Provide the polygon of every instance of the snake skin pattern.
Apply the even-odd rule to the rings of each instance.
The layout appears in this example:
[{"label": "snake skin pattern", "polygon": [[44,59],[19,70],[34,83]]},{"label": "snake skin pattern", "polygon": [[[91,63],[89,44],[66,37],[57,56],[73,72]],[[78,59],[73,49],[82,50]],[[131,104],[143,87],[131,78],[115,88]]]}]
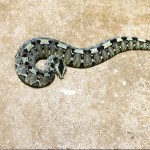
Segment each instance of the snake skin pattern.
[{"label": "snake skin pattern", "polygon": [[[39,88],[44,87],[50,84],[51,84],[55,77],[55,73],[61,80],[63,78],[67,68],[66,66],[68,66],[78,68],[86,68],[94,66],[99,64],[111,58],[117,54],[130,50],[149,50],[150,52],[150,40],[147,40],[134,37],[119,37],[110,39],[92,47],[86,48],[77,48],[69,45],[57,40],[49,38],[45,38],[41,37],[39,38],[35,38],[28,41],[23,44],[19,49],[15,57],[15,65],[16,71],[20,79],[26,84],[32,87]],[[46,59],[45,67],[43,71],[36,67],[36,62],[41,59]]]}]

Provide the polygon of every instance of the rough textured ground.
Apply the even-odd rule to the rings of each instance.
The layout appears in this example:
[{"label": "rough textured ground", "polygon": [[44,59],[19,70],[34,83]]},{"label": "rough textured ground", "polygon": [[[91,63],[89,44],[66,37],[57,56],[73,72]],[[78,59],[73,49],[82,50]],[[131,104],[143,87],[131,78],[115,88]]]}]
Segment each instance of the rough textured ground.
[{"label": "rough textured ground", "polygon": [[29,39],[35,37],[51,37],[77,47],[85,47],[92,46],[107,39],[118,36],[133,36],[143,38],[150,39],[150,1],[148,0],[87,0],[7,0],[1,0],[0,3],[0,148],[150,148],[150,56],[150,52],[138,51],[132,51],[120,54],[108,61],[95,67],[87,69],[77,69],[69,68],[63,80],[56,79],[50,86],[40,89],[31,88],[22,83],[16,74],[14,66],[14,57],[19,46]]}]

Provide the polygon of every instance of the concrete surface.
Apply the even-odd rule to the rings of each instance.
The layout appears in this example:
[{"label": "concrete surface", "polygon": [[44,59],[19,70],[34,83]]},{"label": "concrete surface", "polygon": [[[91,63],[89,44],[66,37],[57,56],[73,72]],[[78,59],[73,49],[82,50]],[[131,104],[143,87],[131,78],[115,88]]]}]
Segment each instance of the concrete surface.
[{"label": "concrete surface", "polygon": [[22,83],[16,74],[14,66],[14,57],[17,50],[25,41],[34,37],[51,37],[77,47],[86,47],[91,46],[110,38],[118,36],[133,36],[143,38],[150,39],[150,0],[51,0],[1,0],[0,3],[0,148],[150,148],[150,52],[136,51],[132,51],[120,54],[108,61],[95,67],[87,69],[77,69],[69,68],[63,80],[56,79],[50,86],[40,89],[31,88]]}]

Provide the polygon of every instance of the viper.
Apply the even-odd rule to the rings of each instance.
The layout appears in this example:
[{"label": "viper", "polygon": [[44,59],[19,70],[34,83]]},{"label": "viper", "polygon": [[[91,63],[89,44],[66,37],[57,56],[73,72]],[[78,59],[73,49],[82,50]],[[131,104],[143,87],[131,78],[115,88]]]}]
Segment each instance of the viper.
[{"label": "viper", "polygon": [[[39,37],[40,38],[36,38],[29,40],[22,45],[17,52],[15,56],[15,65],[16,71],[20,79],[26,84],[32,87],[39,88],[44,87],[52,83],[55,77],[55,73],[60,79],[63,79],[67,69],[67,66],[77,68],[88,68],[102,63],[106,61],[119,53],[131,50],[146,50],[150,51],[150,40],[142,39],[134,37],[118,37],[106,40],[102,42],[97,45],[87,48],[77,48],[69,45],[57,40],[49,38]],[[46,59],[45,66],[44,70],[39,69],[36,65],[37,62],[42,59]]]}]

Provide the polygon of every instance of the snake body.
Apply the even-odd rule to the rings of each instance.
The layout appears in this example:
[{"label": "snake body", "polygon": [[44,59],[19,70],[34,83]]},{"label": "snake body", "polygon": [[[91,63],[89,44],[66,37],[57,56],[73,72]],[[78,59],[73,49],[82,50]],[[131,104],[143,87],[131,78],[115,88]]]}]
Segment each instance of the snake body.
[{"label": "snake body", "polygon": [[[78,68],[86,68],[94,66],[106,61],[111,58],[117,54],[130,50],[149,50],[150,52],[150,40],[147,40],[134,37],[118,37],[106,40],[99,44],[92,47],[86,48],[77,48],[69,45],[57,40],[49,38],[39,37],[41,38],[36,38],[29,40],[22,45],[17,52],[16,56],[15,57],[15,65],[16,71],[20,79],[26,84],[32,87],[38,88],[47,86],[47,85],[51,84],[55,77],[55,73],[61,80],[63,78],[66,71],[66,66],[68,66]],[[45,68],[44,70],[40,70],[36,65],[37,61],[41,59],[46,59]]]}]

